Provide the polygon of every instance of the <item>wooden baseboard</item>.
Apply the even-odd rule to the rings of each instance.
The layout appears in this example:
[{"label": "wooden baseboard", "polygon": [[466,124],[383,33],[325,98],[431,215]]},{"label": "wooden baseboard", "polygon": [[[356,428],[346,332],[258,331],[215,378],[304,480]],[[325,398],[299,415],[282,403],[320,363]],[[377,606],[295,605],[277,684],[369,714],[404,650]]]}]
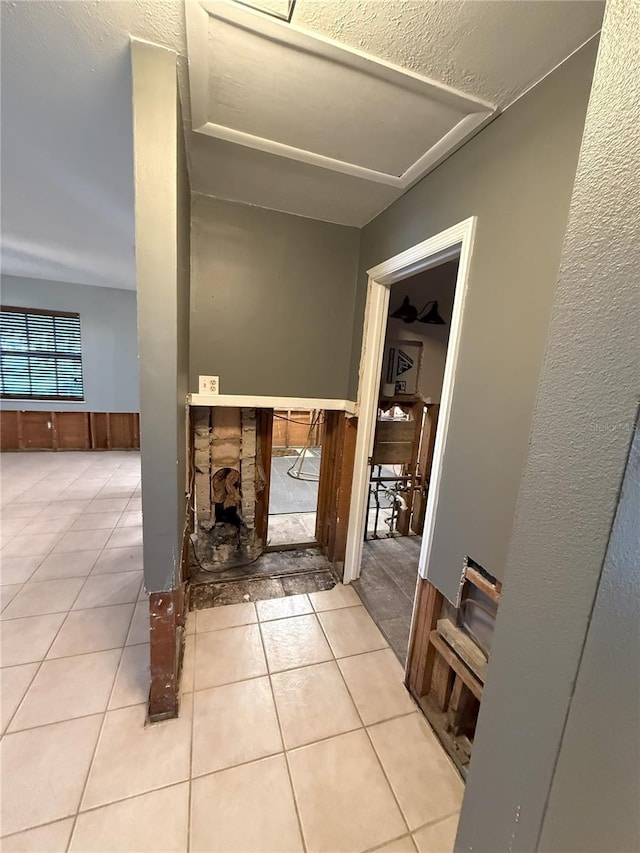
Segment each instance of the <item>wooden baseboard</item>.
[{"label": "wooden baseboard", "polygon": [[0,451],[114,450],[139,449],[140,445],[139,413],[83,412],[30,411],[12,411],[2,410],[0,414]]}]

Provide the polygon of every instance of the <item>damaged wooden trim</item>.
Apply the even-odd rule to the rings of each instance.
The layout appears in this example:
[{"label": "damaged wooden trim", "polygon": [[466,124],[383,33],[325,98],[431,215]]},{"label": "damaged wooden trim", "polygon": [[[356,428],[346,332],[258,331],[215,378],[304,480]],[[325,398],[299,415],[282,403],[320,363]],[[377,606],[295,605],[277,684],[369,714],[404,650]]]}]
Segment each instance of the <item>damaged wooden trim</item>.
[{"label": "damaged wooden trim", "polygon": [[151,593],[149,597],[150,621],[150,667],[149,720],[153,722],[178,716],[179,707],[179,684],[185,616],[185,583],[181,583],[177,588],[168,591]]}]

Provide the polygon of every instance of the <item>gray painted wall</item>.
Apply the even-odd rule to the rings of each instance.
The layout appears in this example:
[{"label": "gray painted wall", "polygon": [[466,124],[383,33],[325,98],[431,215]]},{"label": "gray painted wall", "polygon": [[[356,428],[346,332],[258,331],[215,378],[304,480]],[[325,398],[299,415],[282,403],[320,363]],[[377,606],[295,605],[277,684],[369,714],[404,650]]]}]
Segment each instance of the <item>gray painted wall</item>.
[{"label": "gray painted wall", "polygon": [[478,219],[452,404],[447,450],[444,459],[429,578],[450,599],[455,598],[464,556],[469,555],[496,576],[503,579],[514,510],[525,460],[537,384],[541,366],[596,50],[592,43],[558,69],[363,230],[350,392],[355,393],[366,291],[366,269],[475,214]]},{"label": "gray painted wall", "polygon": [[191,385],[191,391],[198,391],[198,374],[219,375],[222,393],[339,398],[347,397],[360,233],[357,229],[196,195],[192,202]]},{"label": "gray painted wall", "polygon": [[[638,562],[612,575],[608,565],[586,648],[585,641],[623,479],[640,390],[640,302],[639,293],[640,149],[636,141],[640,117],[640,70],[636,58],[640,36],[640,4],[624,0],[608,3],[573,195],[546,354],[537,398],[527,463],[519,496],[507,564],[507,574],[456,844],[456,851],[598,851],[609,853],[629,853],[635,847],[620,846],[636,832],[637,804],[625,811],[638,777],[631,744],[639,733],[626,727],[633,717],[633,685],[626,680],[638,664],[631,635],[619,646],[620,629],[638,603],[617,606],[632,589],[629,572],[638,571]],[[572,695],[576,704],[566,729],[567,741],[558,765],[558,780],[550,801],[549,822],[538,841]],[[594,754],[608,745],[616,751],[607,763],[599,766]],[[617,790],[623,798],[610,813],[606,805]],[[616,775],[615,789],[606,793],[613,761]],[[586,729],[577,726],[577,715],[584,715],[582,724],[599,719]],[[600,820],[604,824],[588,841],[589,829]],[[599,717],[606,691],[607,714]],[[577,674],[584,648],[584,672]]]},{"label": "gray painted wall", "polygon": [[182,127],[179,117],[175,53],[156,46],[133,41],[132,52],[136,226],[136,265],[138,296],[138,330],[140,366],[142,491],[145,586],[148,592],[173,589],[179,582],[182,537],[186,519],[185,486],[186,423],[185,404],[188,342],[189,254],[189,191],[181,139]]},{"label": "gray painted wall", "polygon": [[1,280],[1,303],[12,306],[52,310],[74,311],[80,314],[83,355],[84,403],[72,403],[56,401],[23,401],[1,400],[1,408],[8,410],[137,412],[139,407],[136,320],[136,292],[128,290],[90,286],[4,275]]}]

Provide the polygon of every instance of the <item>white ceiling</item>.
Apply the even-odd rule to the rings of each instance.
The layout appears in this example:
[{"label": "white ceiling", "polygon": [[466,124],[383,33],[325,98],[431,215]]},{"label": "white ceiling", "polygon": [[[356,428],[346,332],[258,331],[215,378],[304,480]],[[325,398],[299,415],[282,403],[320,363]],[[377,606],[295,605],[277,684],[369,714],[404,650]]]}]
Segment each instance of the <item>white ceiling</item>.
[{"label": "white ceiling", "polygon": [[[4,273],[116,287],[135,288],[129,38],[134,36],[172,48],[179,53],[180,75],[193,191],[360,226],[404,191],[404,187],[319,165],[318,156],[341,160],[395,177],[432,148],[435,137],[456,121],[449,101],[425,130],[414,116],[435,93],[424,88],[417,94],[400,85],[401,119],[411,130],[395,146],[382,110],[368,112],[366,99],[340,98],[356,78],[342,77],[321,102],[304,97],[304,80],[321,80],[317,56],[303,61],[282,43],[271,57],[271,67],[232,61],[234,33],[213,30],[209,36],[221,40],[211,68],[226,81],[226,91],[206,90],[205,121],[295,149],[295,159],[281,156],[285,148],[266,144],[261,151],[225,131],[222,139],[192,129],[186,58],[185,12],[181,0],[73,2],[2,2],[2,265]],[[481,0],[437,2],[430,0],[297,0],[291,24],[393,65],[455,89],[468,99],[455,102],[468,115],[480,110],[479,101],[504,109],[598,30],[604,3],[560,0]],[[279,107],[277,117],[259,107],[266,97]],[[291,111],[279,94],[289,83]],[[244,35],[234,55],[246,57]],[[353,124],[346,134],[344,114]],[[300,159],[299,150],[315,156]],[[371,95],[378,102],[379,86]]]}]

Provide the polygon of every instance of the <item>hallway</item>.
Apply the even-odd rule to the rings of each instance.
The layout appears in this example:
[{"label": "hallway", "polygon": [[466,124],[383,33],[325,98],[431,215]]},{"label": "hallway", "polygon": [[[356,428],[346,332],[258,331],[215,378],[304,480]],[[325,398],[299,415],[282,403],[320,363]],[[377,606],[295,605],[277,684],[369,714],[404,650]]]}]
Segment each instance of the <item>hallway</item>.
[{"label": "hallway", "polygon": [[359,851],[374,850],[440,853],[451,849],[464,785],[402,685],[401,667],[352,589],[339,586],[330,591],[203,610],[188,616],[180,719],[145,727],[148,680],[148,622],[141,584],[142,567],[138,453],[3,454],[2,603],[2,818],[3,850],[142,851]]}]

